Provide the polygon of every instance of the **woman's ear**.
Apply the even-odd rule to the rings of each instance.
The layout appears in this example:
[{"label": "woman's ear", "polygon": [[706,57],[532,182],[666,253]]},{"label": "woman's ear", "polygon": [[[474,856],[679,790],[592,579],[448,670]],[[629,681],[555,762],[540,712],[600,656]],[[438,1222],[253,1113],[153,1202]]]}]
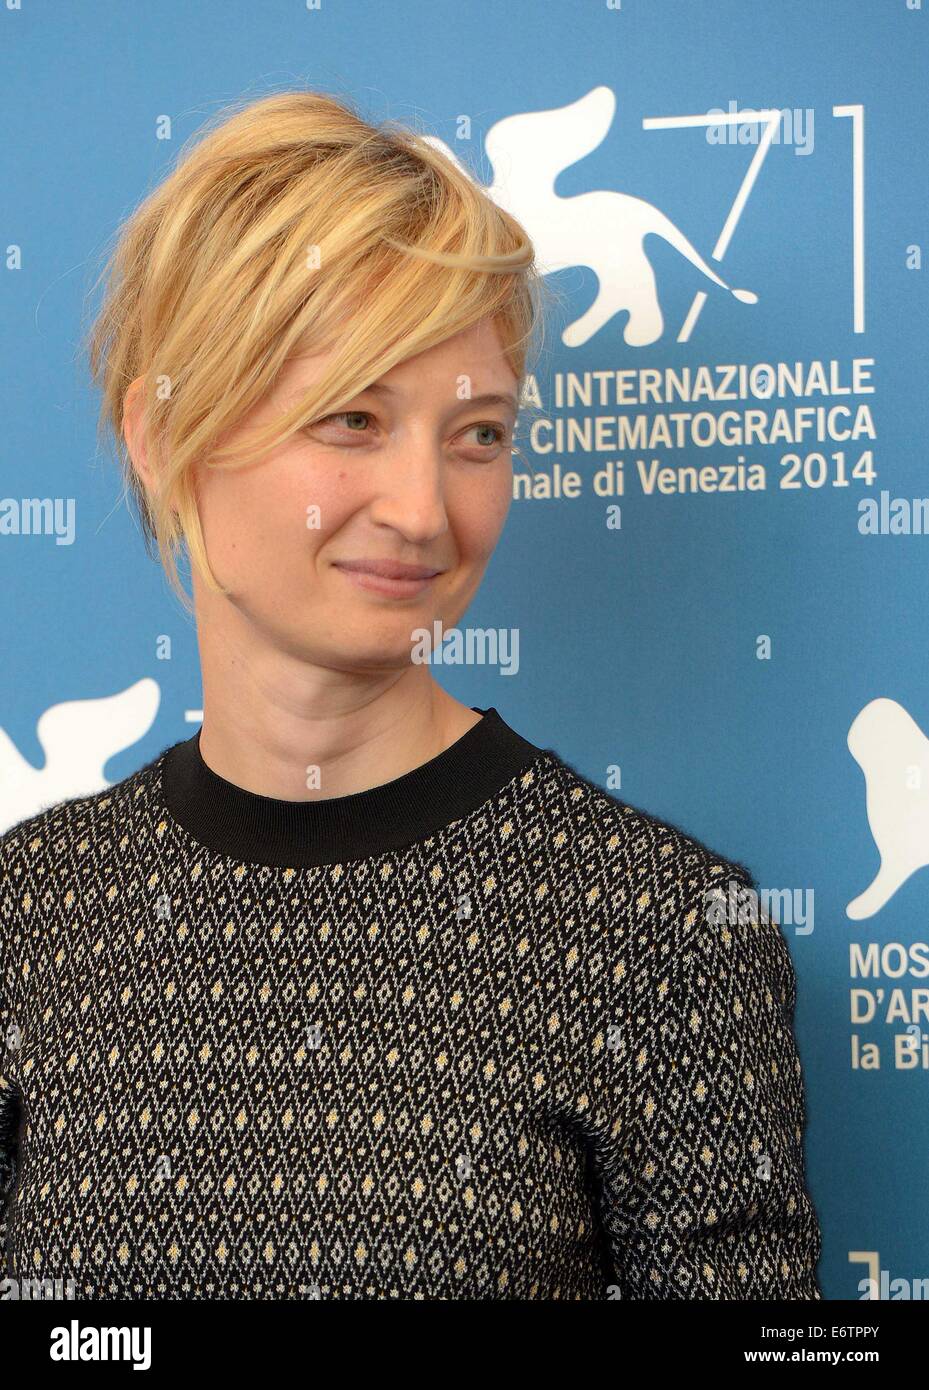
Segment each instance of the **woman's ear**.
[{"label": "woman's ear", "polygon": [[122,433],[132,465],[146,492],[150,494],[154,491],[155,480],[150,466],[144,428],[144,376],[139,376],[132,382],[126,392],[123,403]]},{"label": "woman's ear", "polygon": [[[125,394],[123,405],[122,432],[132,465],[142,484],[147,496],[153,497],[156,486],[156,476],[149,450],[144,425],[144,395],[145,377],[140,375],[130,385]],[[176,513],[176,508],[172,508],[172,512]]]}]

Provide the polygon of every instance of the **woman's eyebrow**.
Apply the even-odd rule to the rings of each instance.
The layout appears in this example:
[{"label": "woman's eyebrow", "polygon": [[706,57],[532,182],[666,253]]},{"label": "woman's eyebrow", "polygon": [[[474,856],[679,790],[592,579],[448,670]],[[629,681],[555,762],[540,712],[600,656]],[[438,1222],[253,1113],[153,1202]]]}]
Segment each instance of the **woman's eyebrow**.
[{"label": "woman's eyebrow", "polygon": [[[469,408],[498,405],[511,410],[517,416],[519,408],[516,397],[513,393],[488,392],[464,398],[456,402],[451,410],[458,411]],[[394,387],[375,382],[357,392],[350,399],[354,399],[369,394],[394,396],[398,394]],[[282,405],[286,408],[291,408],[305,396],[308,388],[304,387],[293,391],[283,398]]]},{"label": "woman's eyebrow", "polygon": [[[455,409],[481,405],[501,405],[511,408],[514,412],[518,412],[518,405],[515,395],[511,393],[488,392],[465,398],[456,403]],[[374,382],[357,394],[362,396],[366,391],[377,394],[396,395],[396,389],[384,383]]]},{"label": "woman's eyebrow", "polygon": [[518,411],[517,401],[514,395],[510,393],[484,393],[461,401],[461,407],[479,405],[501,405],[511,408],[514,412]]}]

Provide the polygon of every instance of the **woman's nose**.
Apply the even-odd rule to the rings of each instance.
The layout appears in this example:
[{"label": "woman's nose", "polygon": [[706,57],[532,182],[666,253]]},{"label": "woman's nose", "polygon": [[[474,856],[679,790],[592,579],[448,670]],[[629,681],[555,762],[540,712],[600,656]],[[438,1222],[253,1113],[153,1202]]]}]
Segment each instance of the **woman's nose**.
[{"label": "woman's nose", "polygon": [[445,495],[444,462],[436,445],[408,443],[406,447],[399,447],[378,473],[377,492],[371,508],[373,520],[385,524],[389,524],[413,541],[424,542],[444,532],[448,526]]}]

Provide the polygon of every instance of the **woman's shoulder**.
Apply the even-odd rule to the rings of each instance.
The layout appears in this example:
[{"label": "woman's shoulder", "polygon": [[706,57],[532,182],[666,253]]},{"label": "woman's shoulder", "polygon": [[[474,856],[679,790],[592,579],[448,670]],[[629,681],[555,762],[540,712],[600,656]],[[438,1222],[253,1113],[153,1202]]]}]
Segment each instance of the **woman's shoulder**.
[{"label": "woman's shoulder", "polygon": [[550,748],[540,766],[539,780],[549,810],[563,830],[554,837],[565,853],[589,859],[595,854],[603,857],[604,862],[620,862],[633,874],[660,882],[696,878],[721,881],[730,878],[748,882],[752,879],[748,867],[677,824],[624,800],[586,777]]},{"label": "woman's shoulder", "polygon": [[579,932],[587,955],[594,944],[602,947],[604,960],[612,960],[615,979],[624,990],[635,980],[633,992],[650,992],[657,980],[684,988],[683,981],[693,979],[706,998],[711,989],[736,988],[736,982],[793,1009],[797,981],[783,929],[767,911],[750,869],[674,824],[617,798],[550,751],[539,771],[545,787],[547,850],[539,862],[562,907],[559,930]]},{"label": "woman's shoulder", "polygon": [[148,762],[116,782],[101,789],[58,798],[15,820],[0,831],[0,886],[21,873],[25,865],[40,865],[43,876],[49,875],[56,865],[67,863],[76,855],[93,854],[101,842],[111,843],[112,832],[120,826],[128,834],[130,818],[142,804],[164,756],[164,751]]}]

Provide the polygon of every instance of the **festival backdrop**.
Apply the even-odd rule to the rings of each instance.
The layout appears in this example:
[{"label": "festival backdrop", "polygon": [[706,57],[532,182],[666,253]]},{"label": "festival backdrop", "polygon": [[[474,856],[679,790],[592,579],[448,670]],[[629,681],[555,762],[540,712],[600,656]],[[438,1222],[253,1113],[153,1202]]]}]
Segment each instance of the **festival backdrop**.
[{"label": "festival backdrop", "polygon": [[617,795],[749,866],[787,937],[799,979],[796,1027],[810,1112],[805,1144],[810,1187],[825,1234],[820,1276],[826,1299],[925,1297],[929,1263],[929,665],[927,286],[928,5],[916,0],[505,0],[346,0],[162,0],[158,5],[8,0],[0,7],[2,300],[0,567],[6,619],[0,707],[0,830],[60,799],[105,788],[196,729],[201,701],[195,631],[147,555],[110,454],[100,445],[84,347],[103,250],[117,224],[167,172],[184,141],[225,103],[291,87],[315,87],[356,100],[370,119],[398,118],[437,141],[527,227],[559,304],[531,381],[509,520],[484,582],[436,676],[461,701],[498,710],[511,725]]}]

